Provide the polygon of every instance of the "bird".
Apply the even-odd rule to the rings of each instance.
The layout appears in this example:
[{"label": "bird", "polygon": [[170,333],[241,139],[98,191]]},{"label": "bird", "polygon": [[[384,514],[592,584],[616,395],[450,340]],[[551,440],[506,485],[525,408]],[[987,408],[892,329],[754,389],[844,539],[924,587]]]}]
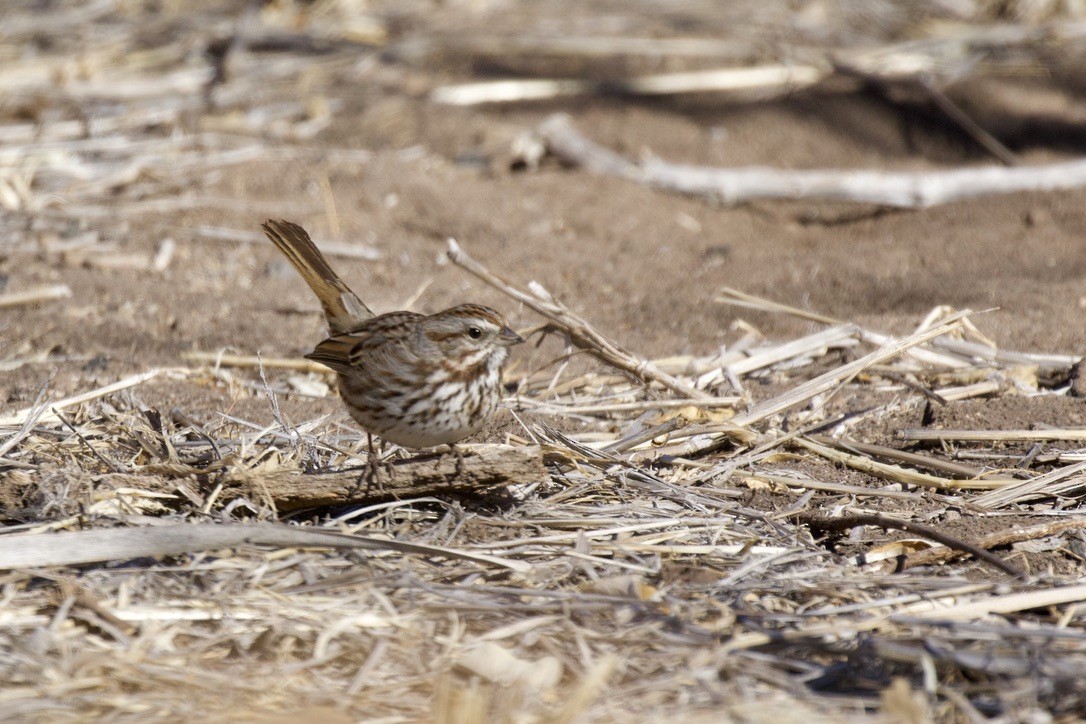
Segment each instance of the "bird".
[{"label": "bird", "polygon": [[328,367],[337,373],[338,389],[351,418],[370,436],[371,464],[373,435],[398,446],[416,450],[451,445],[479,431],[498,407],[502,396],[501,371],[512,347],[524,341],[495,309],[477,304],[461,304],[429,315],[408,311],[397,311],[376,315],[336,274],[304,228],[290,221],[268,219],[261,228],[313,291],[322,306],[330,334],[305,357]]}]

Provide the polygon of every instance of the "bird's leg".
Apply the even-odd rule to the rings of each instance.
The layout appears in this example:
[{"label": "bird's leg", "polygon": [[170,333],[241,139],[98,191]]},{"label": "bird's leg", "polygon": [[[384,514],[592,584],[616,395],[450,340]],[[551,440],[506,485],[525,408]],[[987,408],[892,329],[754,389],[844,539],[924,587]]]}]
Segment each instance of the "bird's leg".
[{"label": "bird's leg", "polygon": [[[368,451],[366,465],[356,484],[357,488],[362,490],[362,498],[368,498],[372,486],[376,484],[378,491],[383,493],[383,488],[380,481],[380,456],[375,447],[372,433],[367,433]],[[365,486],[362,485],[363,478],[365,478]]]},{"label": "bird's leg", "polygon": [[454,444],[450,443],[448,445],[450,453],[455,456],[455,465],[454,476],[457,478],[461,477],[463,470],[464,455],[460,448]]}]

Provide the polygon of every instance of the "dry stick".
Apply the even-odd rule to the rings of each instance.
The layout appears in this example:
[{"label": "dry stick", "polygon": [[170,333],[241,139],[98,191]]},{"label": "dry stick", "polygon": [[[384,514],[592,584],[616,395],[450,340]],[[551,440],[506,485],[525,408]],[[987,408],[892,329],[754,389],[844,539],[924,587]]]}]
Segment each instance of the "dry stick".
[{"label": "dry stick", "polygon": [[517,79],[471,83],[439,87],[431,92],[430,99],[437,103],[462,106],[490,103],[527,101],[595,94],[645,95],[649,96],[724,91],[773,90],[777,92],[789,92],[818,83],[829,74],[828,70],[810,66],[788,65],[769,65],[756,67],[714,69],[697,71],[657,74],[616,80],[546,79]]},{"label": "dry stick", "polygon": [[138,528],[114,528],[44,534],[14,534],[0,537],[0,570],[72,565],[155,556],[172,555],[233,547],[258,545],[280,547],[318,547],[389,551],[461,559],[496,565],[520,572],[530,571],[532,567],[529,563],[473,552],[401,541],[341,534],[333,531],[274,524],[181,524]]},{"label": "dry stick", "polygon": [[743,480],[751,480],[762,481],[790,488],[798,488],[856,496],[876,497],[880,498],[916,500],[919,496],[917,492],[897,491],[887,491],[872,487],[867,487],[838,483],[830,483],[804,478],[795,478],[761,472],[751,472],[737,468],[730,473],[733,477]]},{"label": "dry stick", "polygon": [[985,345],[960,339],[943,339],[932,344],[948,352],[968,358],[1012,365],[1036,365],[1041,369],[1054,369],[1059,370],[1068,368],[1084,359],[1081,355],[1040,354],[994,349]]},{"label": "dry stick", "polygon": [[0,309],[17,306],[34,304],[66,298],[72,296],[72,290],[65,284],[47,286],[16,292],[12,292],[0,295]]},{"label": "dry stick", "polygon": [[567,116],[559,114],[546,119],[537,130],[552,153],[570,163],[582,166],[595,173],[618,176],[657,188],[695,196],[705,196],[732,204],[764,199],[818,200],[872,204],[900,208],[923,208],[974,197],[1028,191],[1049,191],[1086,186],[1086,159],[1040,166],[1010,168],[994,166],[931,172],[889,172],[858,170],[806,170],[788,171],[764,167],[718,168],[674,164],[654,159],[636,164],[584,138],[572,126]]},{"label": "dry stick", "polygon": [[[250,494],[254,485],[258,485],[261,494],[270,496],[279,512],[334,505],[347,505],[360,502],[397,498],[402,499],[443,494],[483,495],[508,486],[540,482],[549,478],[540,447],[536,446],[487,445],[477,448],[462,448],[460,459],[453,456],[421,456],[393,463],[381,471],[380,490],[370,490],[368,496],[364,486],[359,486],[360,472],[355,470],[310,474],[286,473],[262,473],[258,476],[226,468],[224,477],[219,480],[223,487],[221,494],[223,501]],[[179,477],[207,475],[216,471],[173,462],[142,466],[135,473]],[[171,493],[177,489],[176,481],[140,478],[140,489]],[[103,481],[119,486],[133,487],[124,475],[104,476]]]},{"label": "dry stick", "polygon": [[990,490],[994,488],[1002,488],[1020,481],[1016,479],[1000,478],[990,478],[962,480],[938,477],[893,465],[878,462],[869,458],[838,451],[804,438],[796,438],[794,443],[829,460],[840,463],[849,467],[874,476],[902,483],[937,489],[979,489]]},{"label": "dry stick", "polygon": [[[908,464],[933,470],[957,477],[970,479],[979,477],[983,474],[981,469],[955,462],[942,460],[885,446],[859,442],[847,439],[838,439],[822,435],[809,435],[807,439],[821,445],[847,451],[851,451],[875,457],[882,457]],[[1008,482],[1017,482],[1019,479],[1008,479]]]},{"label": "dry stick", "polygon": [[33,406],[30,408],[31,412],[26,418],[17,432],[0,445],[0,465],[13,465],[15,461],[5,460],[4,456],[30,434],[41,415],[45,412],[46,406],[43,402],[49,386],[53,378],[51,377],[48,383],[42,386],[37,395]]},{"label": "dry stick", "polygon": [[[448,257],[455,264],[490,285],[522,303],[550,321],[568,336],[572,344],[584,350],[603,363],[627,372],[645,383],[655,382],[692,401],[715,399],[710,395],[687,384],[659,370],[652,362],[638,357],[615,344],[600,334],[586,321],[558,302],[539,287],[534,295],[521,291],[495,275],[461,249],[454,239],[449,239]],[[758,436],[751,431],[729,426],[728,434],[745,443],[753,442]]]},{"label": "dry stick", "polygon": [[1027,577],[1024,572],[981,547],[956,539],[928,526],[911,521],[894,518],[878,514],[851,514],[833,518],[807,513],[799,513],[795,517],[799,522],[807,525],[813,529],[838,532],[869,525],[889,529],[895,529],[926,537],[948,547],[970,554],[1013,576],[1023,579]]},{"label": "dry stick", "polygon": [[744,398],[734,396],[711,400],[692,400],[682,399],[660,400],[646,400],[614,403],[588,404],[584,405],[549,403],[527,398],[518,399],[516,405],[529,407],[536,414],[577,415],[594,415],[621,412],[632,412],[684,408],[690,406],[708,409],[734,407],[742,403]]},{"label": "dry stick", "polygon": [[830,346],[842,346],[846,341],[855,344],[859,329],[854,324],[840,324],[802,338],[781,344],[769,349],[757,351],[744,358],[723,366],[734,375],[739,376],[798,357],[812,355],[817,351],[824,353]]},{"label": "dry stick", "polygon": [[1004,614],[1080,602],[1086,599],[1086,584],[1056,586],[1039,590],[1027,590],[1009,594],[1000,592],[988,597],[965,603],[946,609],[940,609],[936,607],[924,607],[918,604],[911,606],[915,611],[899,611],[890,616],[907,615],[928,619],[959,620],[984,617],[993,614]]},{"label": "dry stick", "polygon": [[922,429],[904,429],[896,433],[896,437],[905,441],[936,442],[950,441],[969,442],[1011,442],[1034,441],[1086,441],[1086,429],[1000,430]]},{"label": "dry stick", "polygon": [[[1000,531],[983,537],[976,543],[980,548],[989,549],[1010,545],[1015,543],[1049,537],[1058,533],[1079,529],[1086,529],[1086,518],[1077,518],[1046,523],[1019,530]],[[906,569],[918,566],[947,562],[961,555],[959,551],[941,548],[935,548],[907,555],[902,567]]]},{"label": "dry stick", "polygon": [[937,107],[978,143],[982,147],[1006,166],[1016,166],[1019,162],[1017,156],[993,135],[985,129],[970,116],[941,89],[936,86],[930,79],[921,77],[919,81],[920,85],[929,95],[935,103]]},{"label": "dry stick", "polygon": [[125,472],[125,467],[110,460],[100,453],[83,435],[80,431],[55,408],[51,408],[51,412],[53,416],[60,420],[62,424],[70,430],[85,447],[89,450],[91,454],[101,462],[109,469],[115,473],[121,473]]}]

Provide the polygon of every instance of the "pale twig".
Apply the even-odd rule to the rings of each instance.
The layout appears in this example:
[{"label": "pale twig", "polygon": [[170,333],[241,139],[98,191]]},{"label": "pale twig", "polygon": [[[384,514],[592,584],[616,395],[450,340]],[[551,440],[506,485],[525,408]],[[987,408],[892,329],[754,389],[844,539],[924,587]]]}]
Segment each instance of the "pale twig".
[{"label": "pale twig", "polygon": [[794,65],[769,65],[756,67],[713,69],[697,71],[656,74],[617,80],[547,79],[518,79],[470,83],[437,88],[430,95],[431,100],[441,104],[464,106],[491,103],[517,102],[594,94],[614,94],[649,96],[729,91],[789,92],[818,83],[828,75],[828,70],[812,66]]},{"label": "pale twig", "polygon": [[986,490],[1005,487],[1017,481],[1012,479],[1000,478],[984,478],[964,480],[939,477],[895,465],[881,463],[864,456],[839,451],[803,438],[796,438],[794,443],[826,459],[877,477],[901,483],[936,489],[982,489]]},{"label": "pale twig", "polygon": [[[977,541],[976,546],[988,549],[1011,545],[1015,543],[1045,538],[1070,531],[1086,529],[1086,519],[1080,517],[1068,520],[1058,520],[1044,523],[1026,528],[1018,528],[998,531],[983,537]],[[902,568],[906,569],[917,566],[940,563],[957,558],[960,552],[945,548],[934,548],[907,555]]]},{"label": "pale twig", "polygon": [[[850,440],[838,439],[821,435],[808,435],[807,439],[823,445],[870,456],[887,458],[911,465],[937,471],[960,478],[975,478],[983,474],[981,470],[964,464],[943,460],[879,445],[871,444]],[[1007,482],[1017,482],[1017,479],[1007,479]]]},{"label": "pale twig", "polygon": [[1027,430],[967,430],[945,429],[904,429],[897,432],[898,439],[913,442],[939,442],[946,441],[969,442],[1007,442],[1040,441],[1086,441],[1086,429],[1049,429]]},{"label": "pale twig", "polygon": [[25,305],[29,305],[66,298],[72,296],[72,290],[66,284],[58,284],[20,291],[0,294],[0,309]]},{"label": "pale twig", "polygon": [[833,201],[869,204],[900,208],[921,208],[988,195],[1070,189],[1086,186],[1086,159],[1028,167],[994,166],[926,172],[896,172],[834,169],[786,170],[762,167],[716,168],[677,164],[650,158],[636,164],[586,139],[574,129],[567,116],[555,115],[544,121],[537,129],[552,153],[569,163],[580,165],[593,172],[617,176],[662,189],[695,196],[705,196],[730,204],[773,199]]}]

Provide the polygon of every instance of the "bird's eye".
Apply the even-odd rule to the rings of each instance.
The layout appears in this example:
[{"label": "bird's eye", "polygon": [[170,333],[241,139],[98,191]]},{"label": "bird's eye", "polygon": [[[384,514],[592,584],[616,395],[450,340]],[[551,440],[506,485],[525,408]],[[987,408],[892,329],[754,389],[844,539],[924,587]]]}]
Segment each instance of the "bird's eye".
[{"label": "bird's eye", "polygon": [[472,326],[474,327],[469,327],[468,332],[469,337],[473,339],[479,339],[482,335],[482,331],[480,328]]}]

